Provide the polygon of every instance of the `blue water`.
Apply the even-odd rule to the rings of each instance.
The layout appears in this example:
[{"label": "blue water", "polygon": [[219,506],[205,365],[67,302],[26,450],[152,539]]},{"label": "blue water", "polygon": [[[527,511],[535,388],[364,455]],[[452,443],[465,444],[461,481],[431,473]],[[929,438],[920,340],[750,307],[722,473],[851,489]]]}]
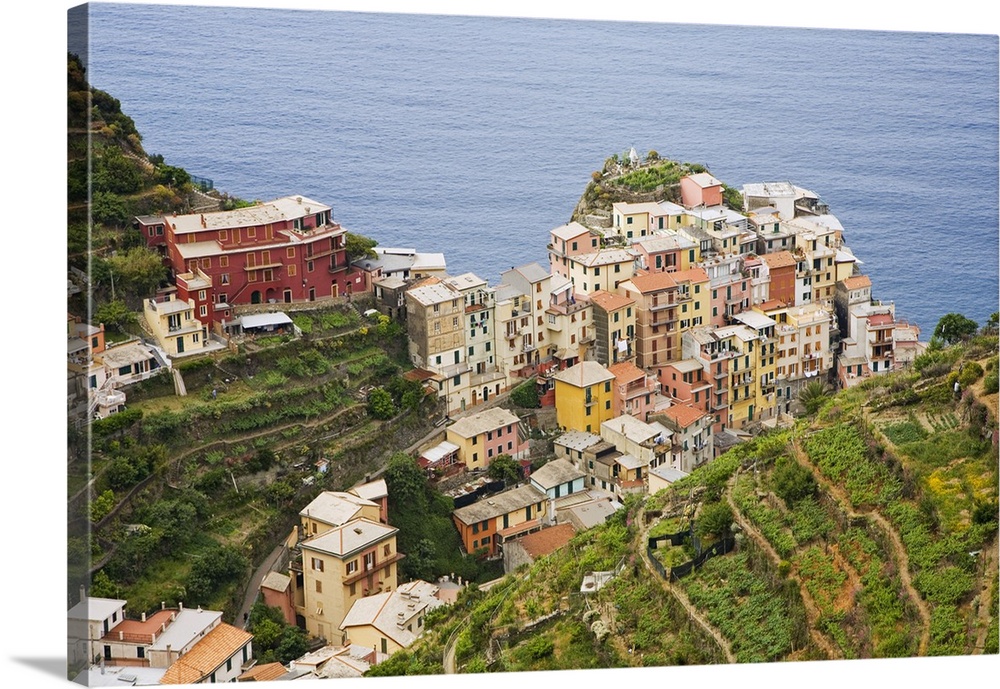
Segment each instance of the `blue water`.
[{"label": "blue water", "polygon": [[239,197],[264,200],[300,193],[332,205],[336,221],[383,244],[445,252],[450,273],[473,271],[495,284],[501,271],[536,259],[546,265],[547,231],[567,221],[593,171],[613,152],[656,149],[662,156],[703,164],[730,186],[787,179],[820,195],[844,224],[846,240],[873,279],[876,298],[895,301],[898,314],[922,325],[926,339],[942,314],[956,310],[982,323],[998,306],[998,47],[996,36],[401,15],[180,6],[91,4],[88,76],[93,84],[118,98],[143,135],[145,149]]}]

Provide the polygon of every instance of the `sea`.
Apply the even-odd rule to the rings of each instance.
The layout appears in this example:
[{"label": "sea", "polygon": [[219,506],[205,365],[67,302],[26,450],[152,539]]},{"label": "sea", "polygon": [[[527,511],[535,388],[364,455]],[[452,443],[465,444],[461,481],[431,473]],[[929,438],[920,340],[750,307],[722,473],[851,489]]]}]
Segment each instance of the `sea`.
[{"label": "sea", "polygon": [[990,35],[476,17],[199,6],[93,3],[89,6],[89,42],[82,51],[91,84],[114,95],[142,133],[144,149],[238,197],[265,201],[285,195],[304,195],[331,206],[336,222],[385,246],[444,253],[451,275],[470,271],[496,285],[502,271],[536,260],[546,267],[548,231],[568,221],[591,175],[610,156],[630,149],[703,165],[729,186],[784,180],[818,193],[844,225],[845,239],[873,280],[875,298],[895,302],[898,316],[921,326],[926,341],[940,316],[956,311],[982,324],[998,307],[998,39]]}]

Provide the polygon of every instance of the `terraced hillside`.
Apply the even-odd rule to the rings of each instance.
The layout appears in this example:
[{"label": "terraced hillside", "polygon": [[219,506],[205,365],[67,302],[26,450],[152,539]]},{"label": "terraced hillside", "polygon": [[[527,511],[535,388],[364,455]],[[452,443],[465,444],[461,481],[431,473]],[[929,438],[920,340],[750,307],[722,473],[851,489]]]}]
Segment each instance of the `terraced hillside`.
[{"label": "terraced hillside", "polygon": [[[859,387],[830,397],[814,416],[800,419],[794,427],[769,431],[737,447],[656,495],[632,499],[606,524],[577,534],[564,548],[510,574],[486,592],[472,589],[450,611],[438,613],[422,640],[369,671],[373,676],[447,671],[472,672],[801,660],[877,658],[997,653],[997,531],[996,336],[983,336],[924,355],[911,371],[870,379]],[[681,577],[694,554],[731,536],[733,545]],[[594,593],[581,594],[582,577],[595,570],[614,573],[610,581]],[[962,394],[954,393],[955,378],[971,370]]]}]

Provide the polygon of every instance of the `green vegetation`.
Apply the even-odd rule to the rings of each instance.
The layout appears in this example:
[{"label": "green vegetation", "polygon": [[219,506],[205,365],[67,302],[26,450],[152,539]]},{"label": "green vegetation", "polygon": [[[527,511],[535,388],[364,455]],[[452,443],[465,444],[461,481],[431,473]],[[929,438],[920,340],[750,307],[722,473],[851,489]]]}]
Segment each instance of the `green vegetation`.
[{"label": "green vegetation", "polygon": [[509,399],[516,406],[524,408],[538,408],[540,404],[535,378],[532,378],[514,388],[510,393]]},{"label": "green vegetation", "polygon": [[976,322],[960,314],[954,313],[950,313],[943,316],[937,324],[933,332],[933,337],[943,341],[948,344],[953,344],[962,340],[969,338],[977,332],[978,326]]},{"label": "green vegetation", "polygon": [[293,625],[288,624],[283,618],[280,609],[266,606],[263,602],[259,601],[252,606],[249,616],[247,630],[254,635],[253,643],[254,655],[259,665],[273,662],[288,663],[305,654],[307,650],[307,637],[304,631]]},{"label": "green vegetation", "polygon": [[634,191],[651,191],[662,186],[677,184],[686,173],[684,169],[675,161],[665,161],[651,166],[643,167],[625,174],[615,180],[615,184]]}]

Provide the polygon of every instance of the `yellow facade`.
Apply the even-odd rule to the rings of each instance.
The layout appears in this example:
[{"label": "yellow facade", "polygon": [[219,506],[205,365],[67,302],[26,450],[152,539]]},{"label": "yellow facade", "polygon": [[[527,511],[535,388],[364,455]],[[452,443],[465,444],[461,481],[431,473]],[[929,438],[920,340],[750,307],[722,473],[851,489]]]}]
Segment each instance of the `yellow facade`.
[{"label": "yellow facade", "polygon": [[[401,557],[396,548],[396,529],[364,519],[357,519],[301,543],[301,590],[295,592],[296,612],[304,617],[307,633],[337,643],[343,643],[343,635],[339,627],[353,603],[363,597],[396,589],[397,563]],[[355,529],[362,529],[365,543],[350,549],[342,549],[337,546],[354,537]]]},{"label": "yellow facade", "polygon": [[585,361],[555,375],[555,401],[558,425],[565,429],[598,433],[602,423],[614,417],[613,402],[613,387],[614,375],[599,363],[592,361]]},{"label": "yellow facade", "polygon": [[157,301],[153,299],[146,299],[144,303],[144,316],[146,321],[156,338],[159,346],[167,352],[168,356],[175,357],[202,350],[206,333],[202,324],[194,315],[194,303],[192,299],[186,302],[171,298],[163,301]]}]

